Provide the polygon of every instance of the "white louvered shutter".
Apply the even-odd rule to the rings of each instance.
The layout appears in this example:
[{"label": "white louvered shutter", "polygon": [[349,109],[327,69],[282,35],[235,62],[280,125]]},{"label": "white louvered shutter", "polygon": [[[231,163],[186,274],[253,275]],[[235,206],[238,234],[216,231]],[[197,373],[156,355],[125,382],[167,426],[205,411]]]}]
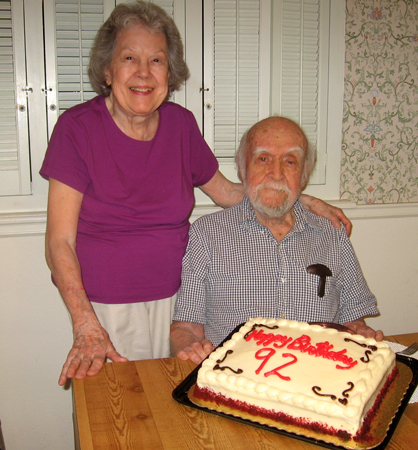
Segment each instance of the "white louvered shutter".
[{"label": "white louvered shutter", "polygon": [[23,9],[23,0],[0,0],[0,137],[0,195],[19,195],[31,193],[31,187],[29,154],[27,97],[26,74],[25,45],[24,37],[25,35]]},{"label": "white louvered shutter", "polygon": [[330,1],[325,0],[204,0],[204,20],[205,32],[203,82],[204,96],[204,136],[221,162],[231,160],[244,131],[259,120],[272,114],[279,114],[293,119],[301,125],[312,143],[318,150],[318,166],[311,178],[310,183],[323,183],[325,179],[328,105],[328,75],[329,17]]},{"label": "white louvered shutter", "polygon": [[46,61],[46,91],[48,103],[48,130],[50,134],[60,113],[75,105],[93,98],[96,94],[89,83],[88,72],[89,53],[95,36],[98,30],[115,6],[115,0],[45,0],[45,30],[47,36],[54,36],[54,39],[47,39],[45,43]]},{"label": "white louvered shutter", "polygon": [[[236,0],[230,1],[218,0],[206,1],[204,3],[204,20],[205,32],[203,81],[204,97],[204,136],[218,158],[231,158],[244,131],[262,117],[268,115],[269,98],[265,94],[268,90],[268,78],[269,61],[261,60],[261,46],[269,47],[270,32],[268,19],[270,18],[269,1],[263,0]],[[267,21],[267,26],[261,26]]]},{"label": "white louvered shutter", "polygon": [[273,65],[272,78],[273,82],[272,89],[272,113],[278,114],[291,118],[301,125],[311,143],[318,149],[318,160],[315,172],[310,179],[310,184],[319,184],[325,182],[325,166],[328,105],[328,59],[329,33],[329,0],[276,0],[274,4],[273,39]]}]

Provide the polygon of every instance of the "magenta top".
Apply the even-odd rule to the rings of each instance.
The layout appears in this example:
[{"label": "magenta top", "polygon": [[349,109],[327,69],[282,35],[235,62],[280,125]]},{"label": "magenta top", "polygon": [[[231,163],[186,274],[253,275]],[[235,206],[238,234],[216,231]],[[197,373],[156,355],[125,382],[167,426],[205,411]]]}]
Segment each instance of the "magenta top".
[{"label": "magenta top", "polygon": [[159,126],[152,141],[138,141],[127,136],[117,127],[106,106],[104,97],[100,96],[69,109],[60,116],[51,138],[40,173],[45,178],[53,178],[79,191],[84,194],[78,226],[76,251],[81,265],[83,282],[90,301],[109,304],[141,302],[166,298],[174,295],[180,285],[181,263],[188,240],[189,218],[194,202],[193,187],[203,185],[212,179],[218,167],[217,161],[201,134],[192,113],[177,104],[167,102],[159,108]]}]

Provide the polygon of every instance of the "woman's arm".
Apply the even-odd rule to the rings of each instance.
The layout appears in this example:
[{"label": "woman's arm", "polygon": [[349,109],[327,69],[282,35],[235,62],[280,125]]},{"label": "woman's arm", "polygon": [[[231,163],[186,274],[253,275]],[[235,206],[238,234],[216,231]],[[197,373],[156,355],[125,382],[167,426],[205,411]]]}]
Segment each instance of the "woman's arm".
[{"label": "woman's arm", "polygon": [[46,236],[46,260],[58,288],[72,319],[74,340],[72,348],[63,367],[59,380],[59,385],[64,385],[68,378],[82,379],[87,375],[95,375],[101,368],[107,356],[114,361],[126,361],[126,358],[121,357],[116,351],[112,344],[106,331],[100,325],[85,291],[82,280],[80,267],[76,252],[76,238],[79,214],[83,198],[83,194],[56,180],[50,178],[49,185],[48,210]]},{"label": "woman's arm", "polygon": [[210,181],[204,185],[200,186],[200,189],[214,201],[214,203],[224,208],[236,205],[238,203],[243,199],[244,193],[242,184],[238,183],[234,183],[229,180],[218,170],[217,171]]},{"label": "woman's arm", "polygon": [[346,217],[342,209],[333,206],[319,199],[306,194],[300,194],[300,200],[304,207],[309,210],[315,214],[326,218],[331,221],[334,227],[341,228],[341,222],[343,223],[346,229],[347,236],[350,236],[352,228],[352,224],[350,220]]}]

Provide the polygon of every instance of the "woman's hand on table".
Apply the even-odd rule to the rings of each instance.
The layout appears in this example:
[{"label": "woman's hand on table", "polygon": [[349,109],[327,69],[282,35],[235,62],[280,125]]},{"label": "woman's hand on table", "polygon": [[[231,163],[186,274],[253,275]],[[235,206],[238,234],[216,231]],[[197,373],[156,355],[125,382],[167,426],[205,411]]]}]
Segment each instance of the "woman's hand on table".
[{"label": "woman's hand on table", "polygon": [[83,379],[87,376],[91,376],[95,375],[99,372],[107,358],[115,362],[126,362],[127,358],[123,357],[117,352],[109,338],[108,333],[99,325],[94,325],[86,323],[74,330],[74,339],[73,346],[68,355],[59,379],[59,385],[64,385],[69,378]]},{"label": "woman's hand on table", "polygon": [[350,220],[346,217],[342,209],[331,205],[321,200],[306,194],[301,194],[300,200],[304,207],[315,214],[326,218],[332,223],[335,228],[341,228],[341,222],[343,223],[346,229],[347,235],[350,236],[352,229],[352,224]]},{"label": "woman's hand on table", "polygon": [[370,327],[366,325],[365,320],[361,318],[351,322],[347,322],[343,325],[356,334],[359,334],[367,338],[373,338],[377,341],[382,341],[384,336],[381,330],[376,331]]}]

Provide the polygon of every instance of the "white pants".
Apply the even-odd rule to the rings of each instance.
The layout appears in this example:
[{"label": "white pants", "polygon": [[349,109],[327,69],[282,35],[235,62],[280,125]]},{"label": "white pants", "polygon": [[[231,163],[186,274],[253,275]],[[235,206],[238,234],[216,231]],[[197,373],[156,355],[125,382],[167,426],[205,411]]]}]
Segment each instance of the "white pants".
[{"label": "white pants", "polygon": [[130,360],[139,360],[169,357],[171,353],[169,336],[174,306],[177,294],[173,295],[175,296],[165,299],[139,303],[117,304],[104,304],[92,302],[94,310],[101,324],[108,333],[112,342],[118,353]]}]

